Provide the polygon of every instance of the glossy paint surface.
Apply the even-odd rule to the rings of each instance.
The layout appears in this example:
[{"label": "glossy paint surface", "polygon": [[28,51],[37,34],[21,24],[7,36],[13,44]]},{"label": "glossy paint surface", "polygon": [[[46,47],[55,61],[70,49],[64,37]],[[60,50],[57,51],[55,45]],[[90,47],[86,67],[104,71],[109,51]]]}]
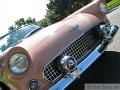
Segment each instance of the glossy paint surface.
[{"label": "glossy paint surface", "polygon": [[[108,18],[106,18],[105,14],[103,14],[100,10],[99,6],[100,2],[105,2],[102,0],[95,0],[95,1],[86,6],[79,10],[74,13],[61,21],[56,23],[41,30],[29,37],[24,40],[20,43],[13,47],[8,49],[2,53],[0,55],[0,63],[2,63],[1,70],[4,70],[3,75],[0,79],[8,86],[13,90],[27,90],[29,81],[35,79],[39,81],[41,90],[45,90],[49,88],[51,84],[43,78],[42,71],[44,66],[45,66],[51,61],[67,46],[73,41],[77,38],[81,36],[93,27],[99,24],[101,22]],[[9,69],[9,60],[11,56],[15,54],[16,53],[21,53],[27,55],[30,61],[30,65],[29,70],[25,73],[21,75],[17,75],[12,73]]]}]

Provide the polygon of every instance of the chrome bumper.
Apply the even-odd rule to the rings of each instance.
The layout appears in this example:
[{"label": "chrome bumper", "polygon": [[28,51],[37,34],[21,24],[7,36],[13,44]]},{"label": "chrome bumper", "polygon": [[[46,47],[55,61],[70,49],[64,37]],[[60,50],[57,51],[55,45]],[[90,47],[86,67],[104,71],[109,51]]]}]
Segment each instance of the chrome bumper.
[{"label": "chrome bumper", "polygon": [[114,25],[115,26],[111,26],[110,30],[109,28],[109,32],[110,32],[108,37],[109,37],[111,38],[106,38],[101,44],[97,46],[95,50],[87,57],[78,65],[76,70],[70,74],[65,76],[65,77],[60,80],[55,84],[51,87],[50,86],[49,90],[63,90],[69,85],[77,78],[89,67],[92,63],[96,61],[98,57],[100,57],[101,54],[106,50],[107,46],[111,43],[113,38],[118,30],[118,27]]}]

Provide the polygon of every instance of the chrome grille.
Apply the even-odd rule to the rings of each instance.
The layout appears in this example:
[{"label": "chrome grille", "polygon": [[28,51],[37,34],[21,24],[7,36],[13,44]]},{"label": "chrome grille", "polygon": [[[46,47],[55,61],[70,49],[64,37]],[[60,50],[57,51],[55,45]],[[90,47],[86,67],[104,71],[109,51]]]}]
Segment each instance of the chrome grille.
[{"label": "chrome grille", "polygon": [[60,55],[59,55],[51,62],[44,68],[43,73],[44,78],[50,82],[54,82],[55,81],[62,76],[62,74],[59,69],[59,67],[57,67],[57,63],[58,65],[57,61],[58,61],[62,58],[58,58],[58,57],[67,56],[65,55],[69,56],[73,56],[77,61],[78,63],[82,62],[79,60],[83,60],[81,59],[83,56],[87,56],[86,55],[90,50],[91,52],[91,49],[95,48],[99,42],[100,41],[98,35],[99,37],[97,30],[95,29],[92,30],[86,33],[76,40],[71,44],[63,51],[62,51]]},{"label": "chrome grille", "polygon": [[89,32],[91,33],[87,33],[78,39],[74,42],[62,52],[62,56],[70,56],[74,57],[77,61],[81,59],[80,58],[84,55],[89,51],[90,51],[91,48],[96,45],[96,43],[100,40],[97,40],[96,35],[96,33],[95,32]]},{"label": "chrome grille", "polygon": [[44,78],[48,80],[49,82],[53,81],[52,82],[57,78],[58,78],[58,77],[60,74],[56,69],[53,64],[54,63],[49,63],[51,64],[48,64],[46,68],[45,68],[43,72],[44,76]]}]

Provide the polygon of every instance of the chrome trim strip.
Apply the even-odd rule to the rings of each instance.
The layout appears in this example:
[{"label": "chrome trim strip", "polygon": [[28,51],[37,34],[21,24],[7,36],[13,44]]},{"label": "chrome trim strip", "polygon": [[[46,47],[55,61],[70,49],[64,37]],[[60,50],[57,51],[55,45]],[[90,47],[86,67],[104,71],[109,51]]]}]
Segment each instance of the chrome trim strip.
[{"label": "chrome trim strip", "polygon": [[[87,57],[78,65],[76,70],[72,73],[68,75],[67,75],[55,84],[51,87],[50,86],[49,90],[63,90],[69,85],[78,77],[89,67],[92,63],[96,61],[98,57],[100,57],[103,52],[104,50],[105,52],[105,50],[108,45],[106,45],[106,46],[102,52],[99,52],[99,50],[103,45],[106,41],[105,40],[102,44],[98,45],[94,51]],[[117,31],[118,31],[118,27],[116,26],[112,26],[112,28],[110,30],[111,34],[110,32],[110,37],[112,34],[112,32],[116,32],[115,33],[112,37],[113,38]],[[109,42],[108,44],[110,44]]]}]

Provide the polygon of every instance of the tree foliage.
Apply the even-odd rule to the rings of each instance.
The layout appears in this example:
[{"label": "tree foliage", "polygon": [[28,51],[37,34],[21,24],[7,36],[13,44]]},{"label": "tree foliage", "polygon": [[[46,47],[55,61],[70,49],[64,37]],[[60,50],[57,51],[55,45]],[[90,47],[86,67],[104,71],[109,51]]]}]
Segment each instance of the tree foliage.
[{"label": "tree foliage", "polygon": [[18,27],[22,27],[21,26],[26,24],[26,20],[25,22],[24,18],[21,18],[15,21],[15,25]]},{"label": "tree foliage", "polygon": [[44,27],[48,26],[48,19],[46,18],[43,19],[37,22],[38,25],[42,27]]},{"label": "tree foliage", "polygon": [[106,0],[107,3],[113,0]]},{"label": "tree foliage", "polygon": [[34,17],[33,19],[30,17],[28,17],[27,21],[26,19],[26,24],[30,24],[34,23],[35,25],[36,21]]},{"label": "tree foliage", "polygon": [[15,29],[16,29],[16,27],[12,25],[12,26],[9,27],[8,30],[11,31]]},{"label": "tree foliage", "polygon": [[47,26],[54,23],[59,21],[63,19],[77,10],[81,8],[92,1],[93,0],[48,0],[50,1],[48,5],[47,3],[47,9],[48,7],[47,12],[45,17],[46,18],[42,20],[38,23],[42,26],[43,24],[43,26]]},{"label": "tree foliage", "polygon": [[10,31],[11,31],[22,26],[32,24],[32,23],[36,24],[36,22],[35,18],[31,19],[33,18],[29,17],[25,20],[24,18],[21,18],[15,21],[15,25],[10,26],[8,29]]}]

